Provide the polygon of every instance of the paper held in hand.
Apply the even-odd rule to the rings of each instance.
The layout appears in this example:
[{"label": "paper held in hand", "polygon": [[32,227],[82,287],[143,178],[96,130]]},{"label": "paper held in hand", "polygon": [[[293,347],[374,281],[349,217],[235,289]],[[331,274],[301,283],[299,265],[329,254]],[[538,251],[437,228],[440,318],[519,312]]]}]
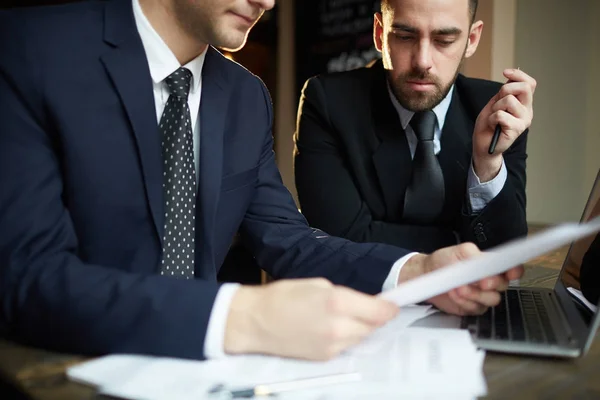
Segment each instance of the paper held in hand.
[{"label": "paper held in hand", "polygon": [[588,222],[580,224],[573,223],[563,224],[557,226],[522,239],[512,241],[487,251],[476,257],[450,265],[401,284],[395,288],[381,293],[380,296],[402,306],[413,304],[426,300],[460,286],[472,283],[484,278],[502,273],[512,268],[576,240],[600,231],[600,216]]}]

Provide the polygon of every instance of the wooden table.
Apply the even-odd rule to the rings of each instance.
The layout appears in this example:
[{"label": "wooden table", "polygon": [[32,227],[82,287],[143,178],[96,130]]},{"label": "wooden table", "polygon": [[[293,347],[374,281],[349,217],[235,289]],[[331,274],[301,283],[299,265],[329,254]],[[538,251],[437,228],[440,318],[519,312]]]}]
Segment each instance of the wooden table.
[{"label": "wooden table", "polygon": [[[520,357],[488,353],[484,366],[484,370],[489,390],[489,399],[600,399],[600,338],[597,338],[586,357],[576,360],[564,360],[540,358]],[[0,340],[0,374],[14,383],[34,400],[76,400],[97,399],[92,389],[66,380],[64,372],[67,367],[85,360],[83,357],[56,353],[21,346]],[[526,265],[525,274],[521,281],[521,285],[526,286],[534,285],[552,287],[565,256],[567,248],[563,248],[555,252],[534,260]]]}]

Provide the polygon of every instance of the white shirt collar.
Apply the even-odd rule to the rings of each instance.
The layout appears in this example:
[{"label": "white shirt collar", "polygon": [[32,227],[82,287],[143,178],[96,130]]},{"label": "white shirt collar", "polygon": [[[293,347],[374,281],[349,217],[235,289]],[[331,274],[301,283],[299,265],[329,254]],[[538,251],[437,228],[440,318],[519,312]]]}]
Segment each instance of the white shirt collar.
[{"label": "white shirt collar", "polygon": [[[133,11],[137,29],[141,38],[149,64],[150,72],[153,82],[158,84],[174,72],[181,66],[176,57],[160,36],[154,29],[144,14],[138,0],[133,0]],[[193,76],[190,90],[195,93],[200,87],[202,70],[206,54],[206,49],[199,56],[192,60],[184,66],[191,71]]]},{"label": "white shirt collar", "polygon": [[[454,84],[453,84],[445,98],[436,106],[432,110],[436,115],[438,129],[442,129],[444,125],[446,116],[450,105],[454,88]],[[387,84],[387,87],[390,98],[399,115],[402,127],[405,131],[410,121],[415,112],[408,110],[401,105],[392,91],[390,84],[386,80]]]}]

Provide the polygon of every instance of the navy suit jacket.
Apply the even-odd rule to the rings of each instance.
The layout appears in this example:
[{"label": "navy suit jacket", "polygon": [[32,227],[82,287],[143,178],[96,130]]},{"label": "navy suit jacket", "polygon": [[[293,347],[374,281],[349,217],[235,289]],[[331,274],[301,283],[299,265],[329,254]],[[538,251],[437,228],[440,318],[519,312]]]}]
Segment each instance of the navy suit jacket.
[{"label": "navy suit jacket", "polygon": [[328,236],[308,226],[279,177],[272,149],[272,106],[266,88],[258,78],[210,47],[205,58],[200,112],[200,171],[197,210],[196,280],[180,280],[159,276],[163,230],[163,205],[161,148],[148,63],[135,24],[130,0],[115,0],[0,13],[0,334],[35,345],[65,351],[93,354],[124,352],[202,358],[206,327],[219,285],[215,276],[238,229],[260,265],[277,279],[320,276],[367,293],[378,293],[393,263],[408,252],[392,246],[354,243]]}]

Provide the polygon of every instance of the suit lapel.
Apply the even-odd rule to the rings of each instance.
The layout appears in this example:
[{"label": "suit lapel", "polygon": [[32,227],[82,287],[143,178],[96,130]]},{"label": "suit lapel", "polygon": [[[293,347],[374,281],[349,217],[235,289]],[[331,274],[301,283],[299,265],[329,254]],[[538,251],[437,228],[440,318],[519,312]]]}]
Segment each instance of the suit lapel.
[{"label": "suit lapel", "polygon": [[455,214],[455,210],[460,209],[462,203],[466,195],[466,177],[471,161],[472,134],[474,126],[473,121],[469,120],[467,113],[462,104],[455,87],[444,125],[441,138],[441,150],[438,157],[444,176],[445,185],[446,201],[444,206],[443,215]]},{"label": "suit lapel", "polygon": [[403,210],[404,194],[410,178],[412,165],[411,160],[410,150],[406,136],[402,128],[398,114],[390,99],[387,88],[385,72],[380,62],[373,66],[373,82],[371,92],[372,121],[375,133],[380,142],[373,152],[373,161],[385,202],[389,219],[396,220],[401,218]]},{"label": "suit lapel", "polygon": [[156,115],[151,77],[145,52],[137,31],[130,1],[111,1],[106,4],[105,13],[105,40],[112,48],[100,58],[114,84],[123,104],[131,125],[141,164],[146,194],[158,238],[162,244],[164,217],[162,178],[162,163],[161,146]]},{"label": "suit lapel", "polygon": [[[200,171],[198,199],[196,216],[197,238],[196,242],[197,250],[196,260],[198,265],[200,254],[203,259],[203,265],[213,265],[214,261],[212,257],[214,253],[213,244],[215,221],[221,185],[223,154],[224,128],[227,113],[229,94],[229,86],[225,74],[222,56],[213,48],[209,46],[204,63],[202,75],[202,91],[200,107]],[[216,275],[216,271],[203,271],[205,278],[207,273]]]}]

